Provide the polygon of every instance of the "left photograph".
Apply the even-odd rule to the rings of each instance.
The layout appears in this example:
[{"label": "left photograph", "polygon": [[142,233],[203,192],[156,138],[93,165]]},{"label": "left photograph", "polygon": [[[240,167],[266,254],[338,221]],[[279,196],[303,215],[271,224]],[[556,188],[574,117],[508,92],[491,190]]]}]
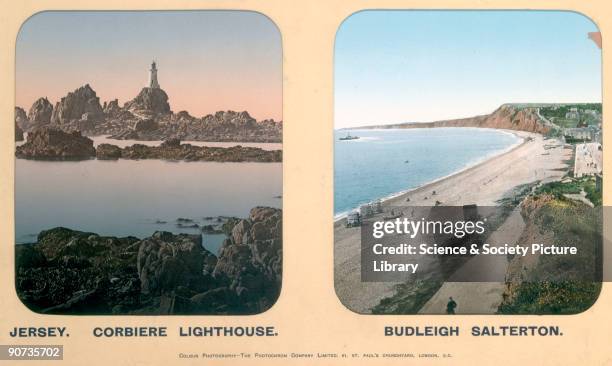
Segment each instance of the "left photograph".
[{"label": "left photograph", "polygon": [[23,24],[16,41],[15,130],[15,281],[17,297],[32,311],[45,314],[84,315],[245,315],[262,313],[272,307],[280,294],[282,279],[282,48],[280,31],[270,19],[257,12],[229,11],[53,12],[36,13]]}]

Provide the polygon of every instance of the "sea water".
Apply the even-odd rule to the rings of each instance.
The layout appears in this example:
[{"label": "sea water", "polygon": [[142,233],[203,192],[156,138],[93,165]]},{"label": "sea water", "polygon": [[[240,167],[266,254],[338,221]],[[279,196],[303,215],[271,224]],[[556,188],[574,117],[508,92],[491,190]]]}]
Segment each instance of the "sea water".
[{"label": "sea water", "polygon": [[339,140],[350,131],[344,130],[336,130],[334,136],[335,145],[334,156],[334,213],[337,218],[365,203],[384,198],[418,187],[435,180],[452,174],[508,150],[523,140],[509,132],[491,129],[471,128],[425,128],[423,129],[373,129],[351,130],[349,135],[361,137],[354,140]]},{"label": "sea water", "polygon": [[[16,159],[15,174],[15,243],[34,243],[40,231],[60,226],[110,236],[132,236],[143,238],[151,235],[157,230],[164,230],[176,233],[200,234],[200,229],[179,227],[177,218],[188,218],[199,225],[218,224],[216,218],[222,216],[246,218],[253,207],[260,206],[282,207],[282,163],[255,163],[175,162],[160,160],[130,160],[40,161]],[[216,253],[225,236],[204,234],[203,246]]]}]

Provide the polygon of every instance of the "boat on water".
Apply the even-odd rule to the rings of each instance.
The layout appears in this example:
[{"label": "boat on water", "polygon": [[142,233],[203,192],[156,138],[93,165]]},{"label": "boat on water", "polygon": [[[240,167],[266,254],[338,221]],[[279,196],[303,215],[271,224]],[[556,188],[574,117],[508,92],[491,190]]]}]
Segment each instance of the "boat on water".
[{"label": "boat on water", "polygon": [[351,133],[346,133],[348,134],[344,137],[340,137],[339,140],[343,141],[350,140],[355,140],[361,138],[358,136],[353,136],[349,134]]}]

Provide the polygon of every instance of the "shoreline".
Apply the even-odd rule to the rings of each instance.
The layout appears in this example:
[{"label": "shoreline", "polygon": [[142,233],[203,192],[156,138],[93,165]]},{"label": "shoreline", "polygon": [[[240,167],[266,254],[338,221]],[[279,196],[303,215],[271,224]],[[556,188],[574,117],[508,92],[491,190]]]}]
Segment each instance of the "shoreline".
[{"label": "shoreline", "polygon": [[[382,204],[383,209],[388,211],[392,206],[433,206],[437,199],[445,206],[461,206],[467,204],[475,204],[479,206],[495,206],[502,199],[522,185],[537,182],[547,182],[559,180],[568,172],[568,160],[574,152],[563,143],[555,139],[548,139],[540,134],[521,131],[512,131],[524,140],[521,144],[452,175],[439,178],[435,181],[386,199]],[[334,220],[334,283],[337,296],[348,309],[361,314],[368,314],[382,300],[396,295],[398,282],[361,282],[361,235],[359,227],[345,227],[345,218]]]},{"label": "shoreline", "polygon": [[[498,152],[485,156],[478,160],[459,169],[444,176],[433,179],[415,187],[393,193],[383,197],[373,199],[370,203],[380,200],[383,205],[392,200],[405,195],[417,193],[431,186],[467,172],[493,160],[508,154],[522,146],[528,141],[527,138],[534,133],[523,132],[530,135],[521,136],[522,131],[518,131],[502,129],[485,128],[475,127],[439,127],[442,128],[465,128],[483,130],[493,130],[512,135],[520,139],[518,142]],[[367,203],[362,204],[349,210],[334,215],[334,224],[345,219],[349,213],[359,209],[360,206]],[[393,129],[361,129],[364,130],[382,130],[387,131]],[[396,130],[406,130],[397,128]]]}]

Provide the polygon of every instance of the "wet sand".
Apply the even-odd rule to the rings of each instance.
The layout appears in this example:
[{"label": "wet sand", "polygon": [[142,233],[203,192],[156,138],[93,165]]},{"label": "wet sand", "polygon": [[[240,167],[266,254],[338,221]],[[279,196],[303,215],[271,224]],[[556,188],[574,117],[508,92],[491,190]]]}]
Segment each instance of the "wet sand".
[{"label": "wet sand", "polygon": [[[432,206],[438,200],[443,205],[453,205],[476,204],[482,206],[493,206],[517,186],[538,181],[548,182],[560,179],[567,171],[566,161],[573,157],[572,149],[553,139],[545,139],[542,135],[519,131],[509,131],[524,139],[523,143],[509,151],[491,158],[472,167],[450,176],[431,183],[384,201],[382,206],[387,209],[392,206]],[[360,228],[345,228],[345,219],[338,219],[334,225],[334,267],[336,292],[343,304],[353,311],[360,313],[367,313],[384,298],[394,295],[396,283],[362,283],[360,279]],[[445,311],[430,302],[425,312],[435,313]],[[447,304],[439,297],[435,304]],[[471,301],[478,302],[478,297]]]}]

